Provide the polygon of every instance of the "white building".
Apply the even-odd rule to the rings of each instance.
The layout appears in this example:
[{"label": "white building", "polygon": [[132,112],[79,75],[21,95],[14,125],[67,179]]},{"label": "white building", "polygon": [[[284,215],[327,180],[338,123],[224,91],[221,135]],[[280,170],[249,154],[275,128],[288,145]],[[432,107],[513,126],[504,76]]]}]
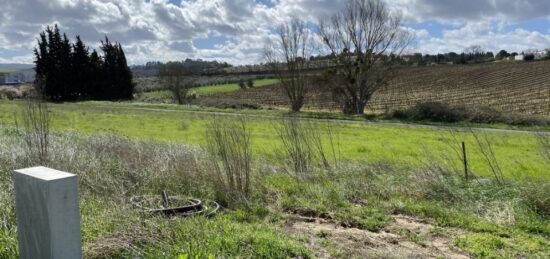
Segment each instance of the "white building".
[{"label": "white building", "polygon": [[36,73],[35,73],[34,69],[28,69],[24,70],[21,70],[4,74],[4,81],[1,80],[1,78],[0,78],[0,82],[5,83],[30,83],[34,82]]}]

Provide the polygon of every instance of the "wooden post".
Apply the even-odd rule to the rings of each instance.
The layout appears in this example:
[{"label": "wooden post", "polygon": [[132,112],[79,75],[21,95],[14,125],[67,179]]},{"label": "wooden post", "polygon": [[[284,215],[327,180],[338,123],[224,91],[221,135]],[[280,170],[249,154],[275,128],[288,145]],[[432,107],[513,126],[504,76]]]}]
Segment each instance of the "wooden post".
[{"label": "wooden post", "polygon": [[463,161],[464,167],[465,179],[468,180],[469,178],[468,169],[467,158],[466,151],[466,147],[465,142],[462,142]]},{"label": "wooden post", "polygon": [[27,258],[62,259],[82,258],[78,188],[78,180],[76,175],[43,167],[14,170],[15,199],[20,258],[27,259]]}]

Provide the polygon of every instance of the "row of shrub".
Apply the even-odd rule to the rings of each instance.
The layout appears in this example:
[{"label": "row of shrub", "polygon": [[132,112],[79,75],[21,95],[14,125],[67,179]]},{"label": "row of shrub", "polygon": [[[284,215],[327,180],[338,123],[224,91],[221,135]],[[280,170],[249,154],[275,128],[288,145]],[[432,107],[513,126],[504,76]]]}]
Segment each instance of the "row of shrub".
[{"label": "row of shrub", "polygon": [[394,118],[408,120],[413,120],[454,123],[458,122],[479,123],[484,123],[488,124],[499,123],[522,126],[546,126],[550,125],[550,120],[541,116],[521,114],[500,111],[486,106],[458,105],[451,105],[440,102],[423,102],[407,109],[394,111],[391,115]]}]

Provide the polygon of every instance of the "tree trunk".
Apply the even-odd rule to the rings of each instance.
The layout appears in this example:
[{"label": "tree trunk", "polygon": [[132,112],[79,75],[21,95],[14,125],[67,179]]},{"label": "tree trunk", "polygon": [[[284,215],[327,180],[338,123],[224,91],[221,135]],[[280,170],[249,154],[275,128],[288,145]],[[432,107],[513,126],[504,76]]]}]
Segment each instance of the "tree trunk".
[{"label": "tree trunk", "polygon": [[292,99],[291,110],[293,112],[300,112],[300,111],[303,106],[303,99],[301,98],[293,100]]}]

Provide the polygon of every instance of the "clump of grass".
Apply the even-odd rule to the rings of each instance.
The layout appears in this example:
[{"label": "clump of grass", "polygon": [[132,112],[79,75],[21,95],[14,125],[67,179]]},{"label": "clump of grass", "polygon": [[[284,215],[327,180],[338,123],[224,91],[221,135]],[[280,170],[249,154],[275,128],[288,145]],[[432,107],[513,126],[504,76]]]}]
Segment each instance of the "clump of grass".
[{"label": "clump of grass", "polygon": [[157,258],[159,257],[182,258],[233,258],[237,257],[242,258],[312,258],[313,256],[309,250],[303,244],[298,241],[298,237],[285,234],[279,229],[271,225],[264,223],[254,223],[244,224],[233,222],[231,214],[224,215],[211,219],[200,217],[187,220],[176,220],[166,223],[172,225],[169,227],[174,228],[174,235],[157,244],[146,251],[145,257]]},{"label": "clump of grass", "polygon": [[337,133],[333,127],[329,124],[326,125],[326,131],[323,132],[324,127],[320,124],[307,121],[292,117],[288,117],[283,119],[276,129],[279,138],[282,144],[282,155],[287,164],[291,167],[294,174],[300,177],[310,172],[317,162],[325,168],[337,167],[340,161],[339,146],[339,141]]},{"label": "clump of grass", "polygon": [[233,119],[233,120],[217,118],[213,118],[210,123],[207,132],[208,149],[213,161],[212,165],[215,171],[221,189],[226,199],[232,202],[242,201],[249,197],[251,190],[251,179],[252,169],[251,164],[252,160],[251,143],[251,133],[244,118]]},{"label": "clump of grass", "polygon": [[[22,125],[21,134],[26,145],[26,148],[29,164],[42,164],[42,165],[48,161],[50,138],[51,116],[48,104],[39,99],[28,99],[25,103],[21,104],[20,113],[19,115],[22,121]],[[18,120],[16,115],[16,126]]]}]

